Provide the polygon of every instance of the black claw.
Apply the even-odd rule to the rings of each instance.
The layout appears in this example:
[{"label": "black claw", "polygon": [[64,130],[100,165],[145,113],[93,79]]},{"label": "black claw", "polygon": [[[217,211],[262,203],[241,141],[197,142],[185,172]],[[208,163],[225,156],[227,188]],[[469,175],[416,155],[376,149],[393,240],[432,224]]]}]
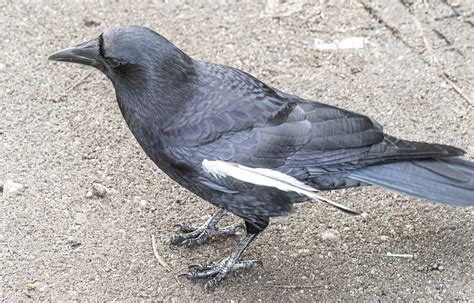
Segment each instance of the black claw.
[{"label": "black claw", "polygon": [[227,275],[227,272],[222,272],[218,274],[213,278],[207,282],[205,283],[204,288],[207,290],[211,290],[215,288],[222,280],[224,280]]},{"label": "black claw", "polygon": [[188,267],[189,269],[199,271],[203,271],[211,269],[215,267],[215,264],[211,263],[199,263],[195,264],[192,264]]},{"label": "black claw", "polygon": [[214,288],[217,284],[214,279],[213,279],[209,280],[209,281],[205,283],[204,287],[206,290],[210,290]]},{"label": "black claw", "polygon": [[234,224],[228,227],[227,227],[220,232],[225,235],[235,235],[239,230],[245,231],[245,226],[242,224]]},{"label": "black claw", "polygon": [[174,227],[179,228],[179,230],[183,233],[190,233],[197,230],[198,228],[193,227],[187,224],[175,224]]},{"label": "black claw", "polygon": [[182,275],[186,277],[186,279],[193,281],[198,279],[199,277],[198,278],[197,273],[191,272],[187,272],[189,273],[185,273],[185,275]]},{"label": "black claw", "polygon": [[191,272],[183,272],[185,273],[181,273],[176,276],[179,277],[184,277],[188,279],[189,280],[190,280],[194,277],[193,276]]},{"label": "black claw", "polygon": [[180,236],[176,235],[172,235],[174,236],[171,236],[164,240],[164,243],[167,244],[178,244],[176,243],[180,242]]},{"label": "black claw", "polygon": [[192,239],[186,239],[184,240],[179,243],[180,245],[191,246],[191,243]]}]

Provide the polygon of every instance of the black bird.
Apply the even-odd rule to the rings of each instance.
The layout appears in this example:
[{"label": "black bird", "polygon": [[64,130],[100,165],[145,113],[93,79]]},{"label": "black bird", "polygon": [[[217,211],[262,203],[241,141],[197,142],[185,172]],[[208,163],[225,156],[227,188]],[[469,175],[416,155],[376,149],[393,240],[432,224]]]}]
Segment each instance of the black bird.
[{"label": "black bird", "polygon": [[205,288],[212,288],[232,270],[253,268],[261,263],[256,260],[239,261],[240,255],[258,234],[266,228],[271,217],[284,215],[292,210],[293,204],[314,199],[328,203],[348,213],[358,213],[354,209],[323,198],[317,192],[364,185],[375,185],[431,200],[453,205],[465,206],[474,204],[474,163],[459,159],[465,153],[460,149],[445,145],[401,140],[384,133],[380,124],[366,116],[325,104],[309,101],[273,88],[244,72],[231,67],[194,60],[157,33],[147,28],[135,26],[109,28],[97,38],[74,47],[62,50],[50,56],[50,60],[79,63],[95,67],[103,72],[113,82],[119,107],[131,131],[145,152],[167,175],[190,191],[221,209],[201,227],[193,228],[184,224],[179,225],[183,234],[168,238],[170,244],[201,245],[212,236],[233,234],[244,225],[236,224],[224,229],[218,229],[216,225],[227,210],[245,221],[246,235],[230,256],[216,264],[206,263],[190,266],[194,270],[184,274],[190,279],[208,278]]}]

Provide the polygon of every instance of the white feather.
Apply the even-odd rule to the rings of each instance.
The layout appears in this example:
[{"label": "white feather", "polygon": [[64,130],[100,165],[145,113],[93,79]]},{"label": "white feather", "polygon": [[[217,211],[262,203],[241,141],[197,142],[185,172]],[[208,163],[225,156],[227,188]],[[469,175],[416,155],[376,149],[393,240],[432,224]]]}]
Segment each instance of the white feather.
[{"label": "white feather", "polygon": [[328,203],[336,207],[352,213],[359,213],[355,209],[336,203],[317,194],[318,190],[300,181],[293,177],[278,171],[265,168],[253,168],[242,165],[236,163],[218,160],[212,161],[206,159],[202,162],[202,166],[205,171],[216,177],[231,177],[241,181],[258,185],[277,188],[286,192],[295,192],[302,195]]}]

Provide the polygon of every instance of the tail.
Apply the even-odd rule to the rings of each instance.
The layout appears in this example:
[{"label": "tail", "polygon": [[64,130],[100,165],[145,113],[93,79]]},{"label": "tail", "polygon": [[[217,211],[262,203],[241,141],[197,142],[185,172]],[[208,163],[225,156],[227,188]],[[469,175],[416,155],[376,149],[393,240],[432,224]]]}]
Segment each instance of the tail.
[{"label": "tail", "polygon": [[380,165],[369,166],[352,173],[349,177],[354,179],[400,192],[439,202],[453,205],[462,206],[474,205],[474,162],[470,162],[456,157],[442,158],[425,160],[405,161]]}]

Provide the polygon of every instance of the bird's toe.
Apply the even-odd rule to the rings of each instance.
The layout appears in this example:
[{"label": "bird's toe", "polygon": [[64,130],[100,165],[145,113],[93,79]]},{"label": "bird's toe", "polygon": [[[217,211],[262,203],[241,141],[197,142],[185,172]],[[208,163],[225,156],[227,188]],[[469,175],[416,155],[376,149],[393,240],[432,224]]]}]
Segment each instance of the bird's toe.
[{"label": "bird's toe", "polygon": [[198,228],[185,223],[181,223],[173,225],[181,231],[179,232],[186,233],[190,233],[196,231]]},{"label": "bird's toe", "polygon": [[240,232],[245,231],[245,229],[246,229],[244,224],[234,224],[220,230],[217,230],[218,235],[219,234],[231,236],[232,235],[236,235]]},{"label": "bird's toe", "polygon": [[199,246],[204,244],[210,240],[210,238],[221,237],[227,237],[237,235],[241,232],[245,230],[245,226],[242,224],[234,224],[224,228],[220,229],[215,226],[211,226],[209,225],[196,228],[191,226],[187,224],[176,224],[175,226],[183,233],[178,235],[173,235],[167,238],[164,242],[165,244],[174,245],[179,245],[183,246],[192,247]]},{"label": "bird's toe", "polygon": [[209,278],[209,280],[204,284],[205,289],[210,290],[214,288],[227,277],[230,272],[243,269],[249,269],[263,265],[262,261],[256,260],[246,260],[235,262],[227,258],[217,264],[215,263],[203,263],[193,264],[189,266],[190,271],[181,274],[178,276],[184,277],[190,280],[194,280],[198,279]]}]

